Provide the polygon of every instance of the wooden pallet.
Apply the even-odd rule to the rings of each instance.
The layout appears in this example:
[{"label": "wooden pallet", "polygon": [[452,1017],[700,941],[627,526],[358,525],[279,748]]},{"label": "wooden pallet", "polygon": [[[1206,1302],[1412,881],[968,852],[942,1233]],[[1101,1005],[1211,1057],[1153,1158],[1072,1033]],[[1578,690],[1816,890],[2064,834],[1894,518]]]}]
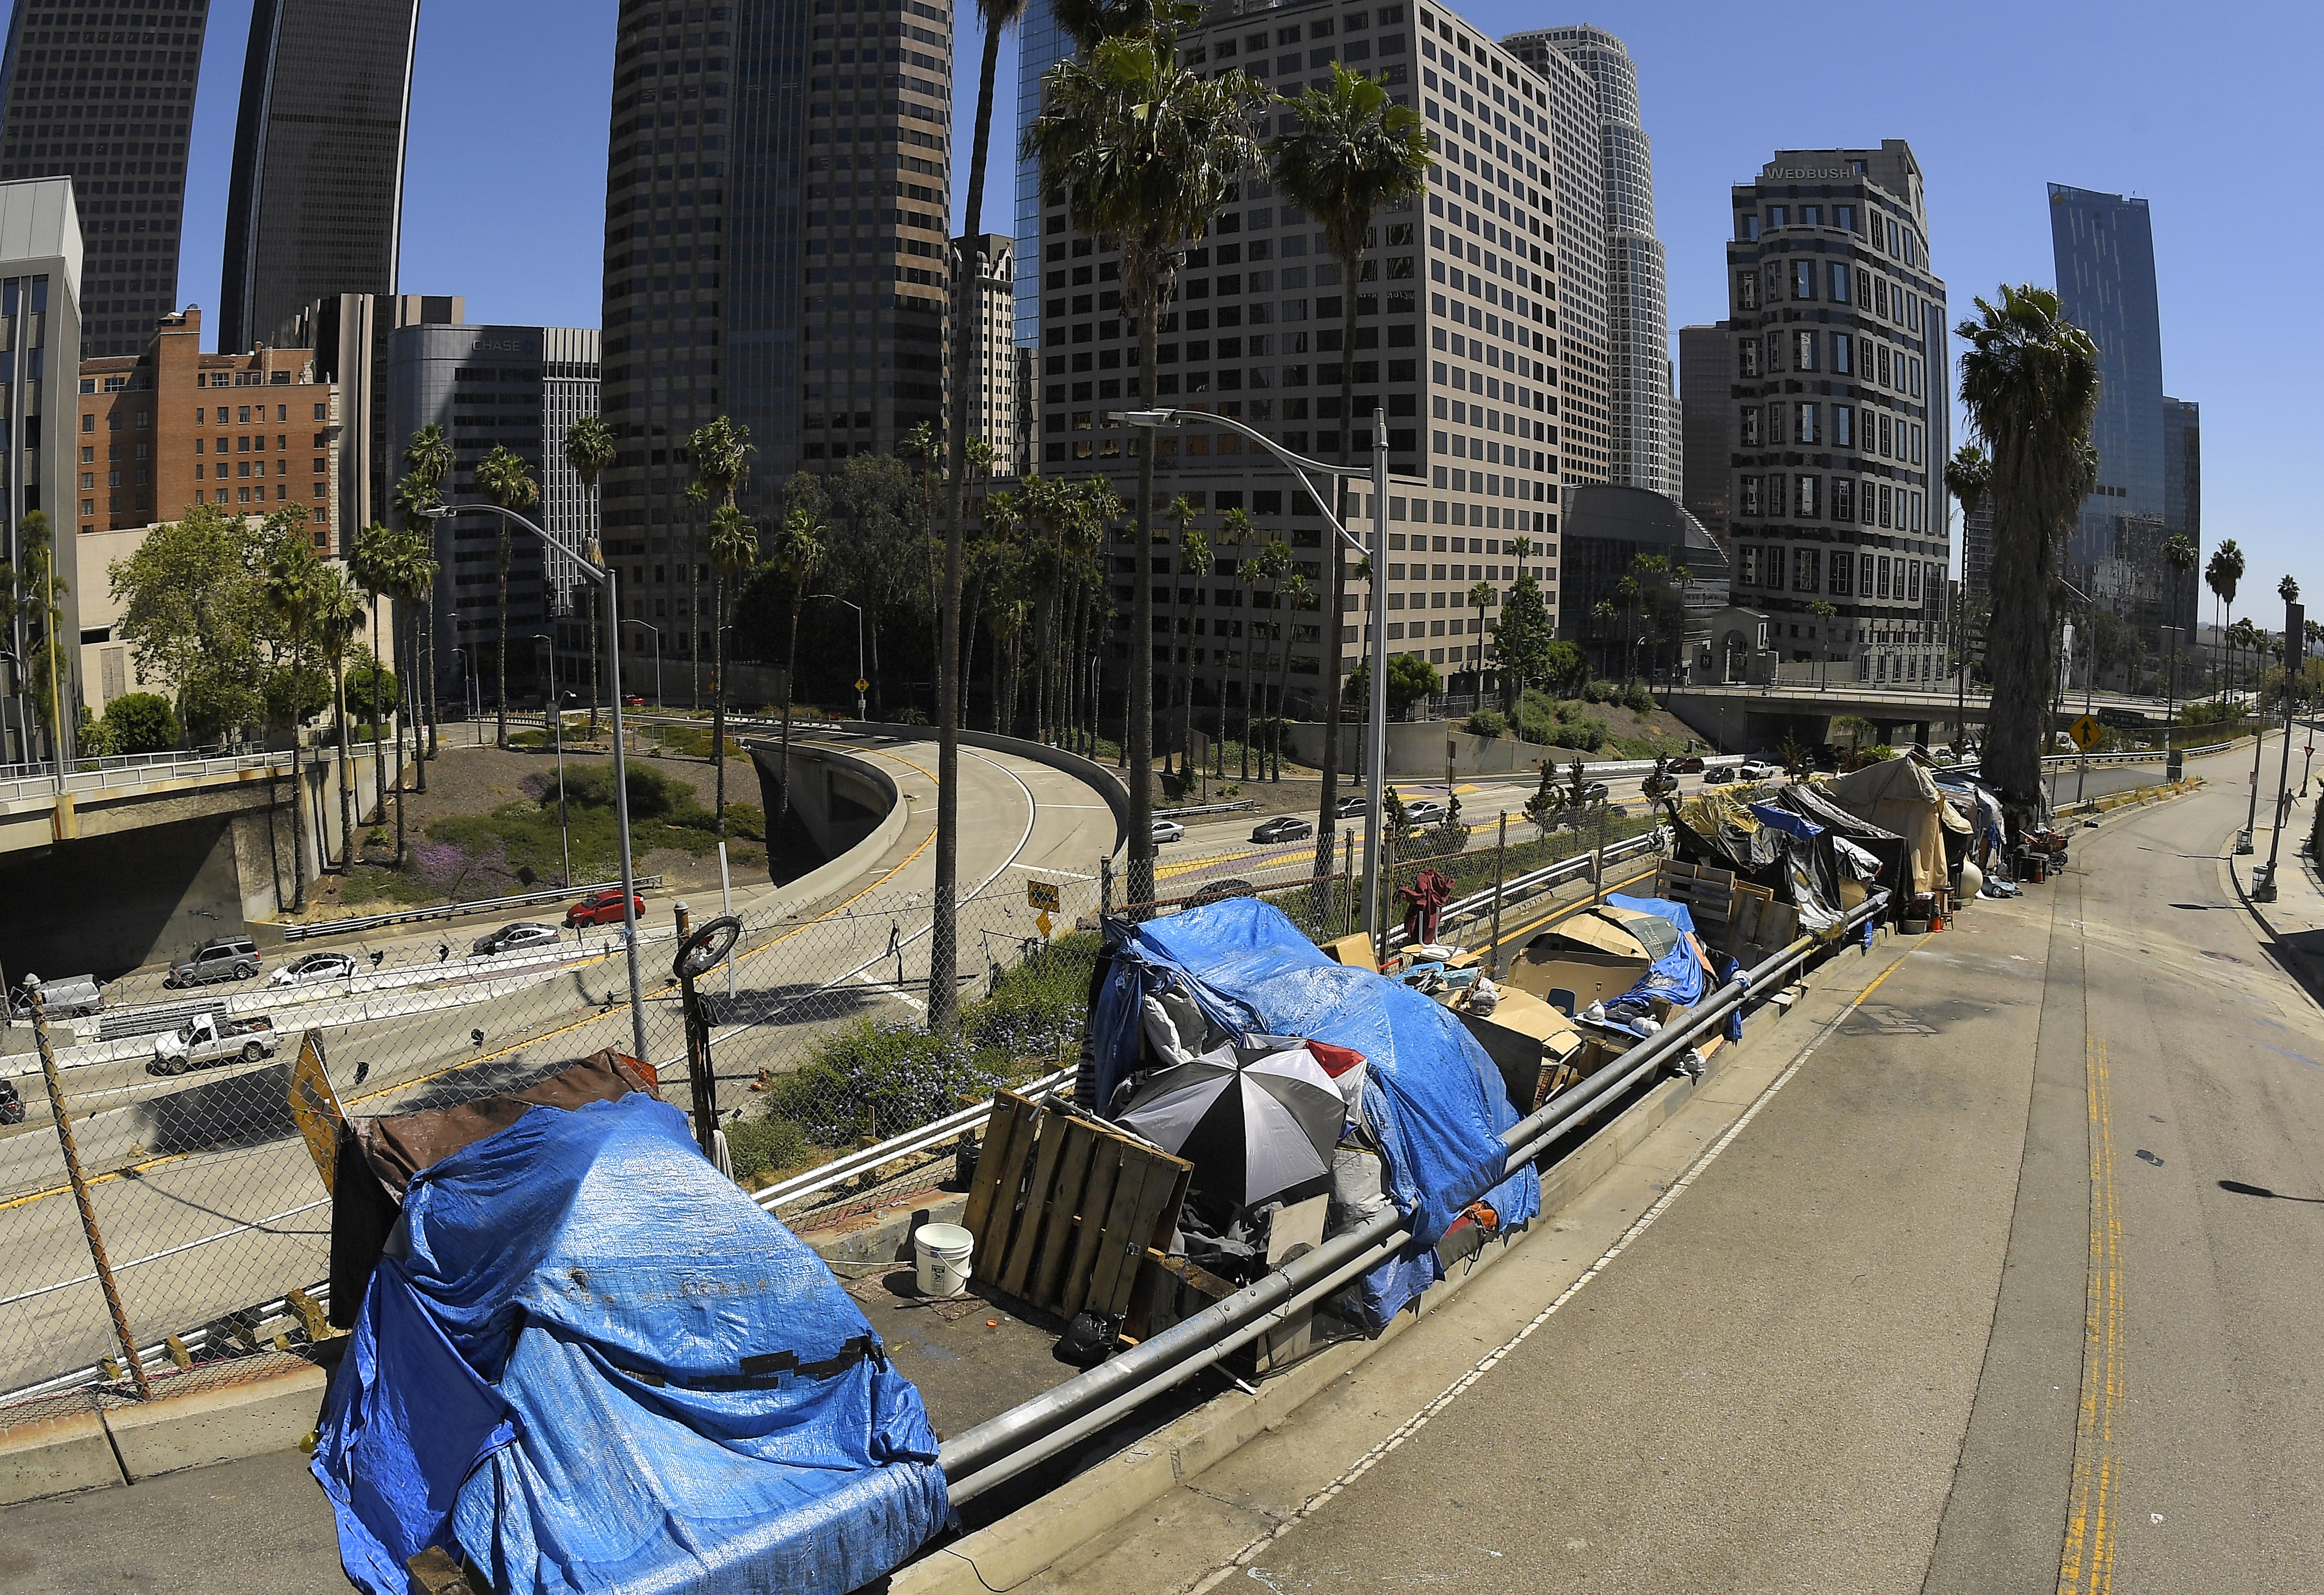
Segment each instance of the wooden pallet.
[{"label": "wooden pallet", "polygon": [[1737,904],[1738,880],[1733,871],[1667,860],[1657,868],[1653,895],[1687,906],[1701,944],[1708,951],[1728,951]]},{"label": "wooden pallet", "polygon": [[998,1093],[962,1222],[974,1239],[971,1276],[1039,1309],[1069,1318],[1084,1308],[1118,1316],[1127,1314],[1149,1249],[1167,1248],[1186,1192],[1192,1165],[1089,1120],[1004,1092]]}]

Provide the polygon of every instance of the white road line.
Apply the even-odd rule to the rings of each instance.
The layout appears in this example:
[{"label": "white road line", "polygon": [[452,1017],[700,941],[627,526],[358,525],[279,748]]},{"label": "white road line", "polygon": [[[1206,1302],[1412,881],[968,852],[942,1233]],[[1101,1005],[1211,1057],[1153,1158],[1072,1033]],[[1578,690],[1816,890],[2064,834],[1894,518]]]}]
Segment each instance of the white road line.
[{"label": "white road line", "polygon": [[1431,1402],[1268,1533],[1254,1538],[1229,1562],[1194,1586],[1188,1595],[1204,1595],[1240,1572],[1258,1578],[1261,1571],[1250,1567],[1254,1559],[1338,1497],[1441,1414],[1528,1339],[1646,1231],[1672,1204],[1748,1127],[1771,1099],[1787,1083],[1886,977],[1886,971],[1824,1027],[1718,1139],[1584,1272],[1514,1335],[1483,1357]]}]

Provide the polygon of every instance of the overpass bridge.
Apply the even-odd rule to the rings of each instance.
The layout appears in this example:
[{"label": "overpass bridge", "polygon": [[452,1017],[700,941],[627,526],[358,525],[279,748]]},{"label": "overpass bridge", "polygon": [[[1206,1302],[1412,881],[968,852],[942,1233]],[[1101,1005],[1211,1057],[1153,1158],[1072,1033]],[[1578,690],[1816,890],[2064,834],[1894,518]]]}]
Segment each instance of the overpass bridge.
[{"label": "overpass bridge", "polygon": [[[1914,742],[1928,745],[1960,742],[1964,725],[1981,726],[1987,716],[1990,692],[1971,693],[1963,702],[1951,689],[1922,691],[1836,678],[1829,684],[1692,685],[1673,688],[1665,706],[1720,751],[1752,751],[1778,746],[1787,733],[1805,746],[1832,742],[1831,722],[1851,715],[1871,722],[1880,742]],[[2099,694],[2088,700],[2092,712],[2107,724],[2128,727],[2165,724],[2170,707],[2160,698]],[[2062,731],[2083,713],[2083,697],[2073,694],[2056,720]]]}]

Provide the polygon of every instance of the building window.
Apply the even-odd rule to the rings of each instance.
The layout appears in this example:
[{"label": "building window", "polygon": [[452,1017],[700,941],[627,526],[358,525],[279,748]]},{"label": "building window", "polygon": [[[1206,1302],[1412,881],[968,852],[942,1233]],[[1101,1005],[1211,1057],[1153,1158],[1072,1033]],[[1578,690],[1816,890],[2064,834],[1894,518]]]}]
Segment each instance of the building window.
[{"label": "building window", "polygon": [[1803,520],[1821,520],[1821,477],[1803,474],[1795,478],[1795,516]]},{"label": "building window", "polygon": [[1853,339],[1848,334],[1834,334],[1831,338],[1831,370],[1835,375],[1851,374],[1852,370],[1851,352]]},{"label": "building window", "polygon": [[1877,597],[1885,600],[1890,598],[1892,558],[1885,555],[1877,558]]},{"label": "building window", "polygon": [[[1738,375],[1746,379],[1757,378],[1761,374],[1758,341],[1755,338],[1748,337],[1741,340],[1738,346]],[[83,418],[87,420],[94,418]]]},{"label": "building window", "polygon": [[1812,402],[1801,402],[1797,409],[1796,441],[1802,445],[1812,445],[1820,442],[1819,430],[1820,405]]},{"label": "building window", "polygon": [[1793,262],[1792,298],[1797,300],[1812,300],[1816,297],[1815,263],[1808,261]]},{"label": "building window", "polygon": [[1852,582],[1851,566],[1855,557],[1849,550],[1831,550],[1830,561],[1830,590],[1836,596],[1846,597],[1850,592]]},{"label": "building window", "polygon": [[[1855,447],[1855,411],[1852,406],[1836,404],[1832,412],[1832,443],[1835,447],[1850,448]],[[1840,346],[1845,346],[1845,339]]]},{"label": "building window", "polygon": [[1812,594],[1821,591],[1821,551],[1813,549],[1803,548],[1794,551],[1793,587],[1794,591]]},{"label": "building window", "polygon": [[1828,290],[1830,298],[1834,303],[1845,304],[1849,302],[1850,271],[1846,264],[1833,263],[1829,266]]},{"label": "building window", "polygon": [[[1741,505],[1739,512],[1744,516],[1756,517],[1761,513],[1760,502],[1761,477],[1755,475],[1746,475],[1741,479]],[[1747,549],[1746,557],[1750,557]]]},{"label": "building window", "polygon": [[1778,544],[1766,548],[1762,574],[1764,585],[1768,589],[1780,591],[1785,585],[1785,549]]},{"label": "building window", "polygon": [[[1834,478],[1831,486],[1831,515],[1833,521],[1845,522],[1854,520],[1854,484],[1850,478]],[[1836,411],[1837,416],[1845,417],[1849,412],[1844,408]]]},{"label": "building window", "polygon": [[1761,443],[1761,429],[1760,410],[1757,405],[1744,406],[1740,412],[1740,443],[1743,447],[1758,447]]},{"label": "building window", "polygon": [[[1739,548],[1740,559],[1739,584],[1746,586],[1757,586],[1758,583],[1761,550],[1758,546],[1747,544]],[[1756,479],[1747,479],[1756,489]]]},{"label": "building window", "polygon": [[1782,334],[1770,331],[1766,336],[1767,370],[1770,374],[1782,371]]},{"label": "building window", "polygon": [[1759,302],[1757,273],[1754,271],[1737,273],[1738,309],[1748,310],[1757,309]]},{"label": "building window", "polygon": [[1818,369],[1818,335],[1803,331],[1795,334],[1794,354],[1794,369],[1803,372]]},{"label": "building window", "polygon": [[1771,229],[1781,229],[1789,226],[1788,210],[1786,206],[1775,205],[1767,207],[1767,226]]},{"label": "building window", "polygon": [[1781,404],[1771,404],[1766,407],[1766,441],[1773,445],[1780,445],[1785,441],[1784,412],[1784,408]]}]

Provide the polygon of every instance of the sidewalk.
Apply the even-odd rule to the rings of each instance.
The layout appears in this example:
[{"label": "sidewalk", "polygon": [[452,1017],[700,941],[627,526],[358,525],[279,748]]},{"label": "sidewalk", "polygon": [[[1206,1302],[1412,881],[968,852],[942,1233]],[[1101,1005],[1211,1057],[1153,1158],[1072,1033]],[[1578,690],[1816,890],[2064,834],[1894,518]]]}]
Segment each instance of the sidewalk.
[{"label": "sidewalk", "polygon": [[2324,791],[2317,791],[2306,804],[2295,798],[2277,851],[2276,900],[2262,903],[2251,895],[2268,858],[2274,835],[2266,826],[2254,832],[2255,852],[2246,858],[2229,857],[2225,862],[2237,895],[2280,952],[2286,967],[2320,1002],[2324,1002],[2324,876],[2320,876],[2316,861],[2304,851],[2313,819],[2313,803],[2324,801]]}]

